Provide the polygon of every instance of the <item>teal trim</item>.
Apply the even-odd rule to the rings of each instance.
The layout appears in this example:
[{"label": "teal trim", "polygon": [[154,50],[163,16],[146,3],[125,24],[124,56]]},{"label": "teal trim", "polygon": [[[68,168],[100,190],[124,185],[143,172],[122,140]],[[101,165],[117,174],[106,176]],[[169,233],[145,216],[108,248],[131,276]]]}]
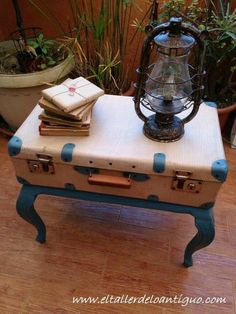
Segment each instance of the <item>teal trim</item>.
[{"label": "teal trim", "polygon": [[213,208],[214,207],[214,203],[212,202],[208,202],[210,203],[205,203],[201,205],[200,204],[200,208],[206,209]]},{"label": "teal trim", "polygon": [[119,204],[129,206],[138,207],[168,211],[180,213],[187,213],[192,214],[196,212],[200,212],[201,207],[195,207],[191,206],[174,204],[170,203],[157,201],[153,202],[153,198],[145,200],[146,199],[133,198],[121,196],[105,194],[76,190],[75,191],[57,188],[38,186],[34,185],[33,187],[35,191],[36,195],[42,194],[59,196],[64,197],[77,198],[88,201],[104,202],[108,203]]},{"label": "teal trim", "polygon": [[16,177],[17,181],[21,184],[25,184],[30,185],[30,183],[28,181],[21,177],[17,176]]},{"label": "teal trim", "polygon": [[149,195],[147,198],[148,201],[152,201],[157,202],[159,201],[159,197],[155,195]]},{"label": "teal trim", "polygon": [[65,162],[70,162],[72,161],[73,151],[74,147],[75,149],[75,144],[72,143],[68,143],[64,145],[61,153],[61,160]]},{"label": "teal trim", "polygon": [[221,160],[217,160],[213,162],[211,170],[212,176],[218,180],[218,181],[223,182],[226,180],[228,172],[228,164],[226,160],[222,159]]},{"label": "teal trim", "polygon": [[15,136],[13,136],[8,143],[8,152],[9,156],[15,156],[19,154],[21,150],[22,146],[22,141],[19,137]]},{"label": "teal trim", "polygon": [[166,158],[165,154],[161,153],[155,153],[154,156],[153,167],[153,171],[159,173],[161,173],[165,171],[165,166]]},{"label": "teal trim", "polygon": [[75,186],[74,185],[70,183],[67,183],[64,185],[66,189],[72,190],[76,190]]},{"label": "teal trim", "polygon": [[206,105],[210,107],[217,108],[217,104],[214,102],[206,101],[208,102],[205,102]]}]

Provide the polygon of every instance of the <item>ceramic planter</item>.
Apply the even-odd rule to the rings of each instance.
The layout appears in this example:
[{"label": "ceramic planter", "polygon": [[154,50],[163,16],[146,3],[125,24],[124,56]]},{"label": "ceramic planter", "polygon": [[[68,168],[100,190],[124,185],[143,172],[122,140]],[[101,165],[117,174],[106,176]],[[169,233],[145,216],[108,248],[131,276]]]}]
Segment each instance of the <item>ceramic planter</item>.
[{"label": "ceramic planter", "polygon": [[[52,83],[56,81],[61,80],[68,75],[68,73],[74,68],[74,59],[72,54],[68,54],[68,57],[62,62],[54,67],[41,71],[24,74],[0,74],[0,114],[13,130],[16,130],[23,122],[36,105],[41,95],[41,90],[48,87],[47,83]],[[8,51],[13,51],[13,45],[11,41],[1,42],[0,47],[1,47]]]}]

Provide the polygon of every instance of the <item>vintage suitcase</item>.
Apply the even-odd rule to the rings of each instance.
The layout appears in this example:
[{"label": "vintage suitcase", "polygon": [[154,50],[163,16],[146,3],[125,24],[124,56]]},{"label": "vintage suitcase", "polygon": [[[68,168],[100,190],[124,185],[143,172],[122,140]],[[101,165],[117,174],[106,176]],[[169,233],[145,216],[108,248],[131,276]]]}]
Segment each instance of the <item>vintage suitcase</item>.
[{"label": "vintage suitcase", "polygon": [[143,123],[136,115],[133,101],[131,97],[104,95],[98,99],[93,111],[90,136],[72,137],[60,137],[40,136],[38,131],[39,123],[38,116],[42,109],[37,106],[10,141],[8,149],[14,165],[17,177],[20,183],[27,186],[37,186],[67,190],[91,192],[103,195],[121,196],[127,199],[135,199],[137,205],[143,206],[142,200],[147,200],[153,203],[165,203],[189,206],[195,208],[200,212],[213,207],[218,191],[227,174],[227,163],[225,159],[217,113],[214,103],[203,103],[196,117],[189,123],[185,125],[185,134],[180,141],[169,143],[161,143],[153,141],[145,137],[142,131]]},{"label": "vintage suitcase", "polygon": [[159,143],[146,138],[142,132],[142,122],[135,114],[132,98],[128,97],[112,96],[105,95],[98,100],[93,111],[91,130],[91,135],[87,137],[48,137],[40,136],[38,130],[39,123],[38,116],[42,109],[37,106],[9,143],[9,152],[15,167],[17,177],[22,180],[34,185],[47,186],[105,193],[145,199],[152,198],[165,202],[188,205],[199,207],[205,204],[214,203],[217,193],[226,176],[226,164],[218,122],[217,111],[212,107],[202,103],[197,117],[185,126],[185,135],[181,140],[171,143]]}]

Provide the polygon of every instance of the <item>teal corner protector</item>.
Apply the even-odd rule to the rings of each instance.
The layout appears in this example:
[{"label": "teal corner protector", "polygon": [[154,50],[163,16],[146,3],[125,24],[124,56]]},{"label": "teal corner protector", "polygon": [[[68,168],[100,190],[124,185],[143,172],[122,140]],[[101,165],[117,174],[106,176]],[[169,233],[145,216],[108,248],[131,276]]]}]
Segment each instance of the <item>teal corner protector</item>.
[{"label": "teal corner protector", "polygon": [[218,181],[223,182],[226,180],[228,172],[228,164],[226,160],[225,159],[221,159],[213,162],[212,166],[211,171],[212,176],[218,180]]},{"label": "teal corner protector", "polygon": [[153,171],[159,173],[161,173],[165,171],[165,169],[166,155],[163,153],[156,153],[154,154],[153,167]]},{"label": "teal corner protector", "polygon": [[61,160],[65,162],[71,162],[72,160],[73,155],[73,151],[75,147],[75,144],[71,143],[68,143],[64,145],[62,150],[61,153]]},{"label": "teal corner protector", "polygon": [[19,137],[15,136],[13,136],[8,143],[8,152],[9,156],[15,156],[19,154],[21,150],[22,146],[22,141]]}]

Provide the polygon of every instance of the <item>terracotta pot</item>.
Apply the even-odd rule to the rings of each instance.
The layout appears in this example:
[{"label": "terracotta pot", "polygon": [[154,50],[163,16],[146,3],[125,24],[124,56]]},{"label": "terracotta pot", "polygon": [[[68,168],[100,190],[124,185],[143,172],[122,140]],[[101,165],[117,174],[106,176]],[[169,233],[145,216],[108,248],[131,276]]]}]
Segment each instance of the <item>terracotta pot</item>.
[{"label": "terracotta pot", "polygon": [[134,82],[131,82],[130,86],[128,90],[121,95],[123,96],[134,96],[135,92]]},{"label": "terracotta pot", "polygon": [[235,103],[230,106],[220,109],[217,110],[218,112],[220,125],[221,131],[223,130],[226,124],[229,114],[235,110],[236,110],[236,103]]}]

